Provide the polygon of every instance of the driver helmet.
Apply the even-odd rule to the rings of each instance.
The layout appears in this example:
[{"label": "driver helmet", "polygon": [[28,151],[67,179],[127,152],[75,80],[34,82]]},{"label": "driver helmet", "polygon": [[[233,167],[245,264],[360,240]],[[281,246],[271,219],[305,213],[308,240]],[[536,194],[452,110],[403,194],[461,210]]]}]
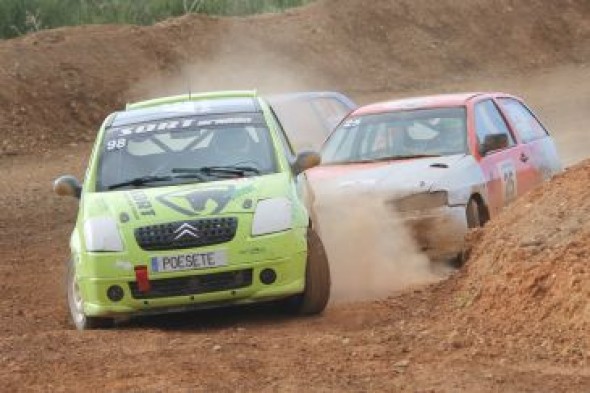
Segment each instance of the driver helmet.
[{"label": "driver helmet", "polygon": [[213,142],[215,153],[230,158],[234,156],[242,156],[247,155],[250,150],[251,138],[247,130],[242,128],[233,128],[229,129],[222,129],[215,132]]}]

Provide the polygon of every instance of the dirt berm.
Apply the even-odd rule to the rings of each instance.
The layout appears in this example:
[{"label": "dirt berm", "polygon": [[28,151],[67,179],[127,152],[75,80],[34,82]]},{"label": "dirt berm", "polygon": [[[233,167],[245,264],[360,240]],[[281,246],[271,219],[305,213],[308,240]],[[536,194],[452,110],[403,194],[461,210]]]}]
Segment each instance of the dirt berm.
[{"label": "dirt berm", "polygon": [[563,160],[590,156],[587,131],[590,103],[590,1],[429,0],[326,0],[282,14],[223,19],[191,16],[170,20],[151,27],[103,26],[58,29],[0,42],[0,354],[0,391],[27,391],[191,391],[307,392],[312,391],[495,392],[590,392],[590,196],[590,161],[581,162],[522,198],[484,228],[470,234],[469,259],[461,272],[437,284],[403,290],[387,299],[331,305],[320,318],[289,318],[271,307],[219,310],[144,319],[121,325],[117,330],[77,332],[67,323],[63,281],[68,242],[77,207],[74,200],[60,199],[50,193],[51,180],[64,172],[82,176],[98,123],[110,111],[122,107],[126,101],[166,93],[213,89],[257,87],[266,92],[288,89],[330,88],[345,91],[361,102],[386,97],[444,90],[502,89],[526,95],[527,101],[539,106],[558,141]]},{"label": "dirt berm", "polygon": [[[561,361],[567,364],[587,364],[590,358],[590,223],[587,219],[590,213],[590,191],[587,186],[590,181],[590,160],[573,167],[516,202],[497,219],[491,222],[483,229],[470,234],[469,260],[464,269],[443,286],[452,289],[456,312],[449,312],[455,325],[477,330],[488,339],[509,348],[529,343],[527,356]],[[461,338],[469,341],[469,333]]]}]

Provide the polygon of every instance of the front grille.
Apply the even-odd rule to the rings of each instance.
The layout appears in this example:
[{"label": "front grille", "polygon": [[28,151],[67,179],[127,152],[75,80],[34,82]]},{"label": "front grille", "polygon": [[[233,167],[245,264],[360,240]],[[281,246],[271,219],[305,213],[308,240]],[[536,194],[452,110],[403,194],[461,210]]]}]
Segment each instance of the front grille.
[{"label": "front grille", "polygon": [[150,280],[150,291],[144,293],[138,290],[137,282],[129,282],[132,297],[136,299],[147,299],[176,296],[194,295],[241,288],[247,287],[252,284],[252,269],[244,270],[191,276],[185,277],[154,280]]},{"label": "front grille", "polygon": [[211,245],[222,243],[232,240],[236,233],[238,222],[237,217],[224,217],[220,218],[207,218],[195,220],[170,223],[137,228],[134,232],[137,243],[143,250],[161,250],[180,249]]}]

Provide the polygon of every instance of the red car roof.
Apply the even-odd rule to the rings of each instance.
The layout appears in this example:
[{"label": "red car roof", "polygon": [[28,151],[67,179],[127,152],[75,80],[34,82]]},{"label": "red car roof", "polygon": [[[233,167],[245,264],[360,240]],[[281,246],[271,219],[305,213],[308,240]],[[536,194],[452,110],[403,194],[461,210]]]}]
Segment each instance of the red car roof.
[{"label": "red car roof", "polygon": [[470,92],[469,93],[446,94],[427,96],[417,97],[381,102],[367,105],[359,108],[352,113],[352,115],[362,115],[378,113],[401,110],[417,109],[421,109],[439,107],[449,107],[466,105],[469,100],[477,96],[495,96],[499,95],[506,96],[511,96],[503,93]]}]

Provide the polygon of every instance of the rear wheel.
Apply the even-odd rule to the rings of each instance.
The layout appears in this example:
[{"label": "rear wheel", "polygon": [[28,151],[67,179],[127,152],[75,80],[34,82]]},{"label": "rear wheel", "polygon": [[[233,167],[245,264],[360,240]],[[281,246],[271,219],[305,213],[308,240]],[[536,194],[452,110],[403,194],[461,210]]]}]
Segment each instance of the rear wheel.
[{"label": "rear wheel", "polygon": [[328,260],[325,250],[320,238],[314,230],[310,228],[307,233],[308,252],[305,279],[305,289],[303,294],[288,299],[287,304],[290,311],[305,315],[319,314],[324,310],[329,300],[331,284],[330,271]]},{"label": "rear wheel", "polygon": [[75,327],[79,330],[106,328],[113,326],[113,319],[111,318],[90,317],[85,315],[83,307],[84,303],[78,282],[76,276],[74,262],[70,259],[68,263],[67,280],[67,298],[71,320]]}]

